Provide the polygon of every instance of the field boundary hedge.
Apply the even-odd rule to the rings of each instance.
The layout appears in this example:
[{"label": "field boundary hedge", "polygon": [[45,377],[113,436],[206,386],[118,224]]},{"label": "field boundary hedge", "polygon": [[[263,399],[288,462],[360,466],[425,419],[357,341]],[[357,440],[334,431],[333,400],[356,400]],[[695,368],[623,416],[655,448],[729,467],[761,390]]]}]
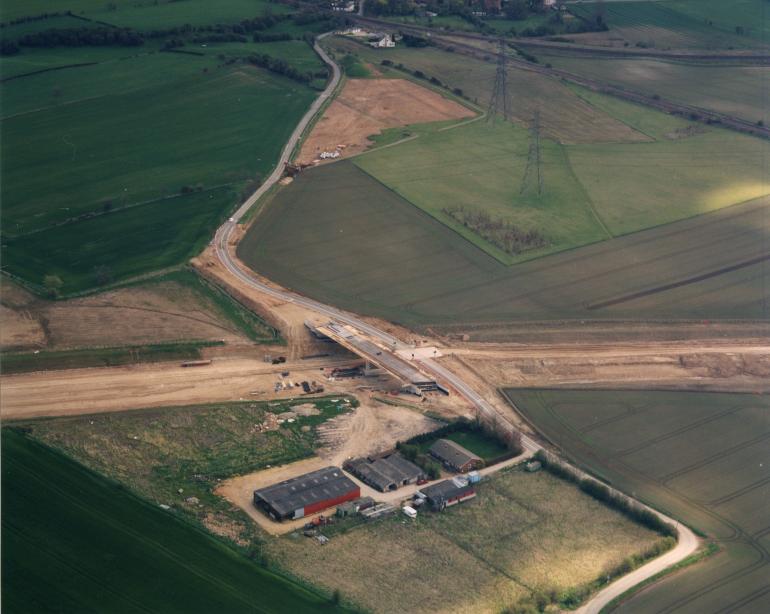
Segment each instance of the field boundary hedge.
[{"label": "field boundary hedge", "polygon": [[584,492],[598,501],[618,511],[632,520],[666,537],[677,537],[677,532],[675,528],[649,509],[633,503],[631,499],[615,491],[596,479],[589,477],[584,477],[577,471],[561,462],[554,456],[541,449],[534,456],[548,472],[559,478],[577,485]]}]

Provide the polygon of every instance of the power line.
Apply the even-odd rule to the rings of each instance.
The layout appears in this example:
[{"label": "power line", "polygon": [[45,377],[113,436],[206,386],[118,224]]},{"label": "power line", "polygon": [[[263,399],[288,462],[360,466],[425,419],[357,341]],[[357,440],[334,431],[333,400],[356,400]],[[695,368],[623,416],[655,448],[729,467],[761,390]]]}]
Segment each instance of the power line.
[{"label": "power line", "polygon": [[509,109],[507,91],[507,76],[505,46],[504,42],[500,39],[496,74],[488,108],[486,122],[493,121],[494,117],[501,112],[506,122],[509,118]]},{"label": "power line", "polygon": [[538,196],[542,194],[543,180],[540,139],[540,113],[538,108],[534,113],[532,121],[530,125],[530,140],[528,156],[526,165],[520,188],[520,195],[527,191],[529,185],[534,181],[536,187],[536,191]]}]

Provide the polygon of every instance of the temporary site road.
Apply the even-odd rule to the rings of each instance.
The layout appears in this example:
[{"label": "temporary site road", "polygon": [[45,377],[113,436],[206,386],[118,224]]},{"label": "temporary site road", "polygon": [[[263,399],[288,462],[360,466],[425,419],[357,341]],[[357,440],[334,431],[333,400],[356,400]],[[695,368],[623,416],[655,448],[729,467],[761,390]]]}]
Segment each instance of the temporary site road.
[{"label": "temporary site road", "polygon": [[[313,48],[332,71],[332,76],[326,87],[300,121],[285,146],[274,170],[266,180],[217,231],[213,241],[217,256],[230,273],[249,286],[267,295],[280,300],[294,303],[322,315],[346,324],[370,336],[390,352],[411,347],[389,334],[353,315],[331,306],[283,289],[276,288],[259,280],[247,269],[243,268],[232,256],[228,247],[233,232],[240,220],[257,201],[281,179],[284,169],[302,135],[327,100],[332,96],[340,81],[341,75],[340,68],[320,45],[320,40],[326,37],[329,33],[319,36]],[[581,612],[598,612],[610,601],[630,588],[689,556],[697,549],[699,541],[689,528],[653,510],[666,521],[677,526],[679,537],[677,547],[666,555],[657,559],[606,587],[581,608]],[[415,362],[425,371],[455,390],[480,412],[513,429],[513,425],[486,400],[458,376],[430,358],[416,358]],[[543,447],[527,435],[522,435],[522,444],[526,452],[534,453]]]}]

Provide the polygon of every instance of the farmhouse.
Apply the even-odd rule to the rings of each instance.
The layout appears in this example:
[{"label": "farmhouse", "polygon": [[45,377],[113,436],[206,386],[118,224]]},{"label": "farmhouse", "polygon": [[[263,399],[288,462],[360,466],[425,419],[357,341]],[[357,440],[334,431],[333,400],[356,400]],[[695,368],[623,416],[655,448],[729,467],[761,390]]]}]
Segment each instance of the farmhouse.
[{"label": "farmhouse", "polygon": [[422,469],[404,458],[400,454],[396,453],[386,457],[373,459],[363,458],[353,460],[346,463],[345,468],[365,483],[382,492],[391,491],[403,486],[414,483],[426,477]]},{"label": "farmhouse", "polygon": [[423,488],[420,492],[435,511],[441,511],[450,506],[466,501],[475,497],[476,495],[474,488],[465,478],[456,477]]},{"label": "farmhouse", "polygon": [[381,38],[369,44],[375,48],[392,48],[396,46],[395,42],[392,35],[386,34]]},{"label": "farmhouse", "polygon": [[253,504],[275,520],[297,519],[356,498],[360,497],[360,488],[338,468],[331,466],[306,474],[254,491],[253,496]]},{"label": "farmhouse", "polygon": [[479,457],[455,442],[447,439],[440,439],[433,444],[429,450],[430,454],[440,461],[449,468],[459,472],[464,473],[484,466],[484,461]]}]

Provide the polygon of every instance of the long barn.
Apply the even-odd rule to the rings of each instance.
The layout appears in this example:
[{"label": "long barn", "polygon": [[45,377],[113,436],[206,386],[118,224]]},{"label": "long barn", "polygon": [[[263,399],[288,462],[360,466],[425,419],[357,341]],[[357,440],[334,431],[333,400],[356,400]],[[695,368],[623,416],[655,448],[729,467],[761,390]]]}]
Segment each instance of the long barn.
[{"label": "long barn", "polygon": [[253,500],[255,506],[277,521],[300,518],[356,498],[360,497],[360,488],[338,468],[331,466],[254,491]]}]

